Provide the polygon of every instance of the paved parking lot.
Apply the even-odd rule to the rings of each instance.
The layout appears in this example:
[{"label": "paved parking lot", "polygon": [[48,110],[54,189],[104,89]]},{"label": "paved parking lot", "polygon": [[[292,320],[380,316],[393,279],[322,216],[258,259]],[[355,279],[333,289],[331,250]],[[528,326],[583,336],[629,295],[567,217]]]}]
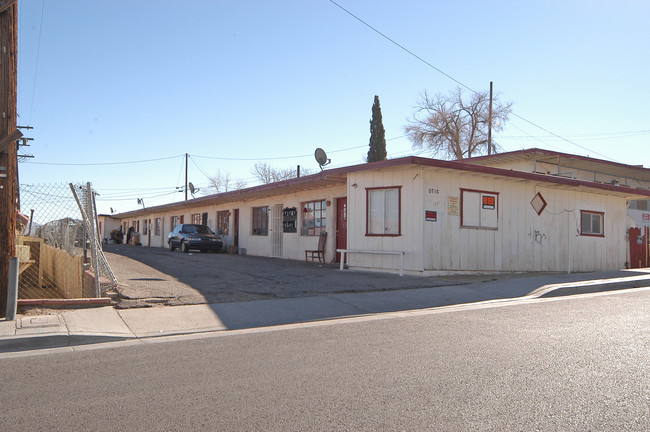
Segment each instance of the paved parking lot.
[{"label": "paved parking lot", "polygon": [[173,252],[160,248],[149,248],[121,245],[105,245],[104,249],[108,260],[119,282],[118,290],[122,300],[119,307],[135,307],[155,304],[178,305],[189,304],[234,302],[252,300],[302,297],[342,293],[352,293],[432,287],[495,279],[490,276],[478,276],[470,278],[441,278],[399,275],[375,272],[340,271],[337,264],[307,264],[301,261],[261,257],[208,253],[189,253]]}]

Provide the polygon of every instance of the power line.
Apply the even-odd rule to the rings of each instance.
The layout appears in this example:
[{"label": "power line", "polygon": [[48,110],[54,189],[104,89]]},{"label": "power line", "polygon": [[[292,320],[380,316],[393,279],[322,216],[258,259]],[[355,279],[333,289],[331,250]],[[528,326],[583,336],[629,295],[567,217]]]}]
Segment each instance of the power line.
[{"label": "power line", "polygon": [[529,124],[536,127],[541,130],[542,130],[551,135],[561,140],[574,145],[604,158],[615,162],[622,163],[622,162],[608,156],[602,154],[586,147],[576,143],[544,128],[541,126],[514,113],[511,113],[512,115]]},{"label": "power line", "polygon": [[[391,38],[368,23],[333,0],[328,1],[349,15],[387,40],[407,53],[451,80],[463,87],[476,94],[480,93],[440,69],[416,54]],[[576,143],[550,131],[547,129],[511,111],[512,115],[553,136],[576,146],[610,160],[618,162],[614,159],[583,146]]]},{"label": "power line", "polygon": [[175,186],[168,186],[164,187],[153,187],[131,188],[102,188],[102,191],[131,191],[152,190],[163,190],[172,188]]},{"label": "power line", "polygon": [[[529,135],[524,135],[527,137],[535,140],[545,145],[553,148],[557,150],[561,150],[561,149],[545,142],[540,139],[540,137],[536,137]],[[515,128],[519,130],[525,134],[527,134],[527,132],[514,124],[515,123],[511,123],[510,126]],[[519,146],[523,151],[524,147],[523,146],[519,145]]]},{"label": "power line", "polygon": [[190,154],[190,159],[194,165],[206,178],[210,179],[211,177],[210,175],[206,173],[206,171],[201,168],[194,159],[195,158],[191,155]]},{"label": "power line", "polygon": [[[179,171],[179,173],[176,184],[177,185],[176,188],[177,190],[179,187],[180,179],[182,175],[184,166],[184,162],[183,162]],[[182,155],[182,156],[187,157],[186,155]],[[185,186],[183,183],[183,187]]]},{"label": "power line", "polygon": [[368,23],[339,4],[332,0],[328,0],[333,4],[360,22],[407,53],[414,57],[435,70],[458,84],[463,87],[475,93],[479,93],[474,90],[445,72],[435,66],[416,54],[397,42],[386,35]]},{"label": "power line", "polygon": [[[310,157],[313,157],[313,153],[309,153],[311,154],[307,154],[288,156],[281,157],[263,158],[241,158],[219,157],[196,155],[190,155],[193,157],[200,158],[217,160],[240,161],[266,161],[275,160],[294,159]],[[342,149],[328,151],[328,153],[337,153],[341,152],[360,148],[367,147],[367,143],[363,145],[350,147]],[[402,137],[398,137],[394,139],[401,138]]]},{"label": "power line", "polygon": [[102,197],[101,195],[96,198],[97,201],[128,201],[139,198],[143,198],[152,199],[161,197],[169,195],[176,194],[177,192],[175,189],[174,191],[168,192],[161,194],[149,196],[138,194],[125,198],[120,198]]},{"label": "power line", "polygon": [[[21,163],[28,164],[46,165],[57,166],[96,166],[119,165],[123,165],[154,162],[159,161],[168,160],[176,158],[184,158],[185,154],[152,159],[134,160],[130,161],[110,162],[86,163],[45,162],[27,161]],[[216,160],[235,161],[263,161],[280,160],[313,157],[312,153],[309,154],[295,155],[280,157],[254,158],[244,158],[224,157],[197,155],[188,155],[192,158],[199,158]],[[338,153],[367,147],[369,145],[365,144],[363,145],[355,146],[334,150],[328,150],[328,153]],[[403,138],[407,135],[400,136],[387,139],[389,141]],[[196,161],[192,162],[196,165]]]},{"label": "power line", "polygon": [[62,166],[94,166],[117,165],[133,164],[142,163],[153,162],[157,161],[166,160],[182,157],[185,155],[177,155],[168,157],[152,159],[130,161],[114,162],[92,163],[59,163],[37,162],[22,162],[28,164],[51,165]]},{"label": "power line", "polygon": [[41,17],[40,21],[38,38],[36,58],[36,62],[35,66],[33,83],[31,103],[28,119],[28,125],[30,125],[34,106],[35,94],[37,74],[40,54],[41,39],[43,23],[44,14],[45,0],[42,0]]},{"label": "power line", "polygon": [[[571,139],[590,140],[597,140],[618,139],[622,138],[633,137],[650,134],[650,130],[642,130],[640,131],[607,132],[588,133],[582,134],[574,134]],[[544,138],[539,136],[527,135],[515,136],[517,135],[501,135],[501,139],[533,139]]]}]

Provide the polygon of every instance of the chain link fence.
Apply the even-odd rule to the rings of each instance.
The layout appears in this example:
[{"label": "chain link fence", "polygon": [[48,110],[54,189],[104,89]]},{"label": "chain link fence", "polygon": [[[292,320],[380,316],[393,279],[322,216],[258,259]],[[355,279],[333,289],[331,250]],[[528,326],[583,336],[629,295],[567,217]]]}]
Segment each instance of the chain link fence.
[{"label": "chain link fence", "polygon": [[20,185],[20,206],[24,215],[19,222],[16,248],[20,263],[18,296],[22,299],[49,298],[79,298],[98,297],[118,285],[101,248],[101,243],[98,239],[97,218],[94,202],[94,196],[90,183],[86,184],[56,184]]}]

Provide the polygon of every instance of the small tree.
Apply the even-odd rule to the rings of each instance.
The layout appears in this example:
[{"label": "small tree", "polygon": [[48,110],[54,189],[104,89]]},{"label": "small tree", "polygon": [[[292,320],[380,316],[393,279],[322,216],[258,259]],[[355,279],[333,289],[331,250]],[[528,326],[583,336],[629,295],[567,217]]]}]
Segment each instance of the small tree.
[{"label": "small tree", "polygon": [[[458,87],[447,95],[439,94],[432,98],[425,92],[421,97],[416,107],[417,111],[405,128],[405,132],[411,141],[414,148],[424,148],[430,150],[434,156],[438,156],[444,159],[461,159],[487,153],[488,144],[489,106],[489,92],[473,93],[468,101],[463,100],[462,89]],[[501,131],[511,111],[511,103],[502,105],[497,102],[497,98],[493,96],[492,119],[492,132]],[[492,141],[492,152],[496,152],[497,148],[496,142]]]},{"label": "small tree", "polygon": [[379,97],[375,94],[372,110],[372,117],[370,121],[370,131],[371,133],[367,158],[367,162],[381,161],[386,159],[387,155],[386,149],[385,130],[383,125]]}]

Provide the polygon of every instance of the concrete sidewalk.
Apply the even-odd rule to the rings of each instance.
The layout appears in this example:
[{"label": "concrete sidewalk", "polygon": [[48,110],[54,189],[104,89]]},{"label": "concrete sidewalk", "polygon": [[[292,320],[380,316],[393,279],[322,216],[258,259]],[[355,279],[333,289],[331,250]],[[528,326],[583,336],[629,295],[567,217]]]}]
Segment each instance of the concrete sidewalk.
[{"label": "concrete sidewalk", "polygon": [[0,321],[0,352],[7,352],[83,345],[124,340],[183,334],[253,328],[398,311],[423,309],[501,299],[544,297],[585,293],[650,286],[650,269],[590,273],[551,275],[507,279],[461,285],[358,293],[321,295],[321,296],[268,300],[118,310],[110,306],[91,309],[68,310],[49,315],[23,316],[14,321]]}]

